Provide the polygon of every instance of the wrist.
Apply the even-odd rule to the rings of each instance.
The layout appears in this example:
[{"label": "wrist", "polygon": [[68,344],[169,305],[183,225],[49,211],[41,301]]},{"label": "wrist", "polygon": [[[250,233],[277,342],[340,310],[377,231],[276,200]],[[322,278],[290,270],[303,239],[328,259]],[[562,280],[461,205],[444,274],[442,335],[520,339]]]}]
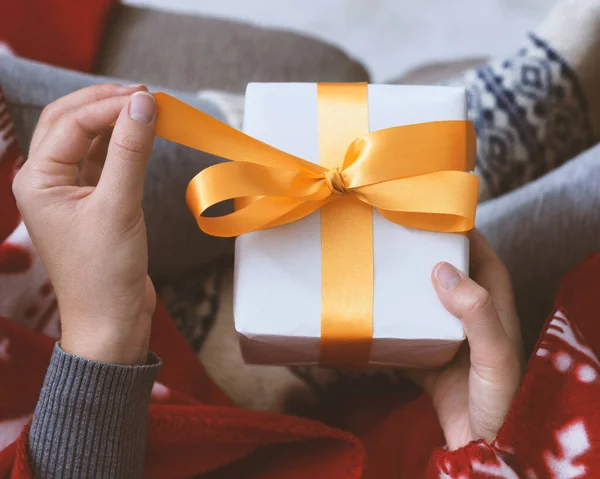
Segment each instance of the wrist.
[{"label": "wrist", "polygon": [[142,365],[147,363],[149,347],[151,318],[147,317],[132,324],[128,321],[122,322],[93,321],[91,327],[89,322],[85,325],[81,325],[76,329],[68,326],[71,322],[62,320],[63,328],[61,338],[61,349],[67,353],[93,361],[115,364],[128,365]]}]

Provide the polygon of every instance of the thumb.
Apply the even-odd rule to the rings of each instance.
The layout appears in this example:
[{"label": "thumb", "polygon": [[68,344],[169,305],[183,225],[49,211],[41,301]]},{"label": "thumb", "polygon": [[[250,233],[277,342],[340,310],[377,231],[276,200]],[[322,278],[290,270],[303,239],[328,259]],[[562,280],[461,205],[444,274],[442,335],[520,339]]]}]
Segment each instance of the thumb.
[{"label": "thumb", "polygon": [[155,134],[156,112],[156,102],[153,96],[144,90],[131,95],[128,102],[123,108],[116,122],[108,147],[106,161],[96,190],[111,204],[116,205],[124,215],[137,213],[142,200],[145,169],[152,150]]},{"label": "thumb", "polygon": [[483,376],[494,380],[493,374],[514,362],[515,353],[500,320],[490,293],[450,264],[442,262],[435,267],[432,274],[432,281],[440,300],[445,308],[453,315],[461,320],[465,333],[469,343],[472,366]]}]

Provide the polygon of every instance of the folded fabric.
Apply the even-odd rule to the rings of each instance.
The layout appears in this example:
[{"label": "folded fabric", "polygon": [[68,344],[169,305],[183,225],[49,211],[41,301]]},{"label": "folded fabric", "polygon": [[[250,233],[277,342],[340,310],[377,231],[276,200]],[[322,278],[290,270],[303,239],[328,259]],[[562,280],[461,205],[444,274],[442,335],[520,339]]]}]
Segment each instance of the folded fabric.
[{"label": "folded fabric", "polygon": [[83,71],[91,71],[95,63],[101,39],[110,11],[116,0],[0,0],[0,43],[19,56],[55,65]]}]

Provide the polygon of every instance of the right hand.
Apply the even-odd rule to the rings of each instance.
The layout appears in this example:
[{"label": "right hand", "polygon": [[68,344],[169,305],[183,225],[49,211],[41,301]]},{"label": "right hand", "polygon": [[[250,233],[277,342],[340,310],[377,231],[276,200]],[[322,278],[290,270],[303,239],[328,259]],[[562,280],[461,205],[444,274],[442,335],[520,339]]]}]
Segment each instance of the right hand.
[{"label": "right hand", "polygon": [[432,281],[441,302],[450,313],[461,320],[467,339],[452,362],[442,369],[433,371],[408,370],[406,375],[422,386],[431,397],[449,448],[454,449],[461,447],[474,440],[493,440],[504,421],[519,386],[524,363],[524,355],[520,331],[509,274],[481,233],[474,231],[470,234],[471,244],[471,267],[473,279],[466,276],[448,263],[439,263],[432,272]]},{"label": "right hand", "polygon": [[156,102],[143,86],[97,85],[67,95],[45,108],[33,136],[28,160],[16,176],[13,187],[18,206],[38,254],[43,261],[56,292],[60,309],[62,333],[61,346],[66,352],[97,361],[125,364],[144,364],[147,360],[151,319],[156,305],[156,295],[148,273],[148,255],[145,223],[141,206],[145,169],[153,146],[156,118]]}]

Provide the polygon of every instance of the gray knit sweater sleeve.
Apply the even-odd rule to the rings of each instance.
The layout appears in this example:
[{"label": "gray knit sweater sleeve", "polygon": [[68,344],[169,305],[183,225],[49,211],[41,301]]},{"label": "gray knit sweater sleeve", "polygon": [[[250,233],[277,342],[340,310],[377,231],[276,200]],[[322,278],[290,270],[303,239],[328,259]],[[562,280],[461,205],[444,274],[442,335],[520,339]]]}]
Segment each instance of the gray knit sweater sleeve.
[{"label": "gray knit sweater sleeve", "polygon": [[160,368],[160,359],[151,353],[145,366],[124,366],[91,361],[65,353],[57,343],[54,350],[35,412],[29,435],[29,456],[35,479],[59,478],[63,479],[78,478],[142,478],[145,455],[147,412],[152,386]]}]

